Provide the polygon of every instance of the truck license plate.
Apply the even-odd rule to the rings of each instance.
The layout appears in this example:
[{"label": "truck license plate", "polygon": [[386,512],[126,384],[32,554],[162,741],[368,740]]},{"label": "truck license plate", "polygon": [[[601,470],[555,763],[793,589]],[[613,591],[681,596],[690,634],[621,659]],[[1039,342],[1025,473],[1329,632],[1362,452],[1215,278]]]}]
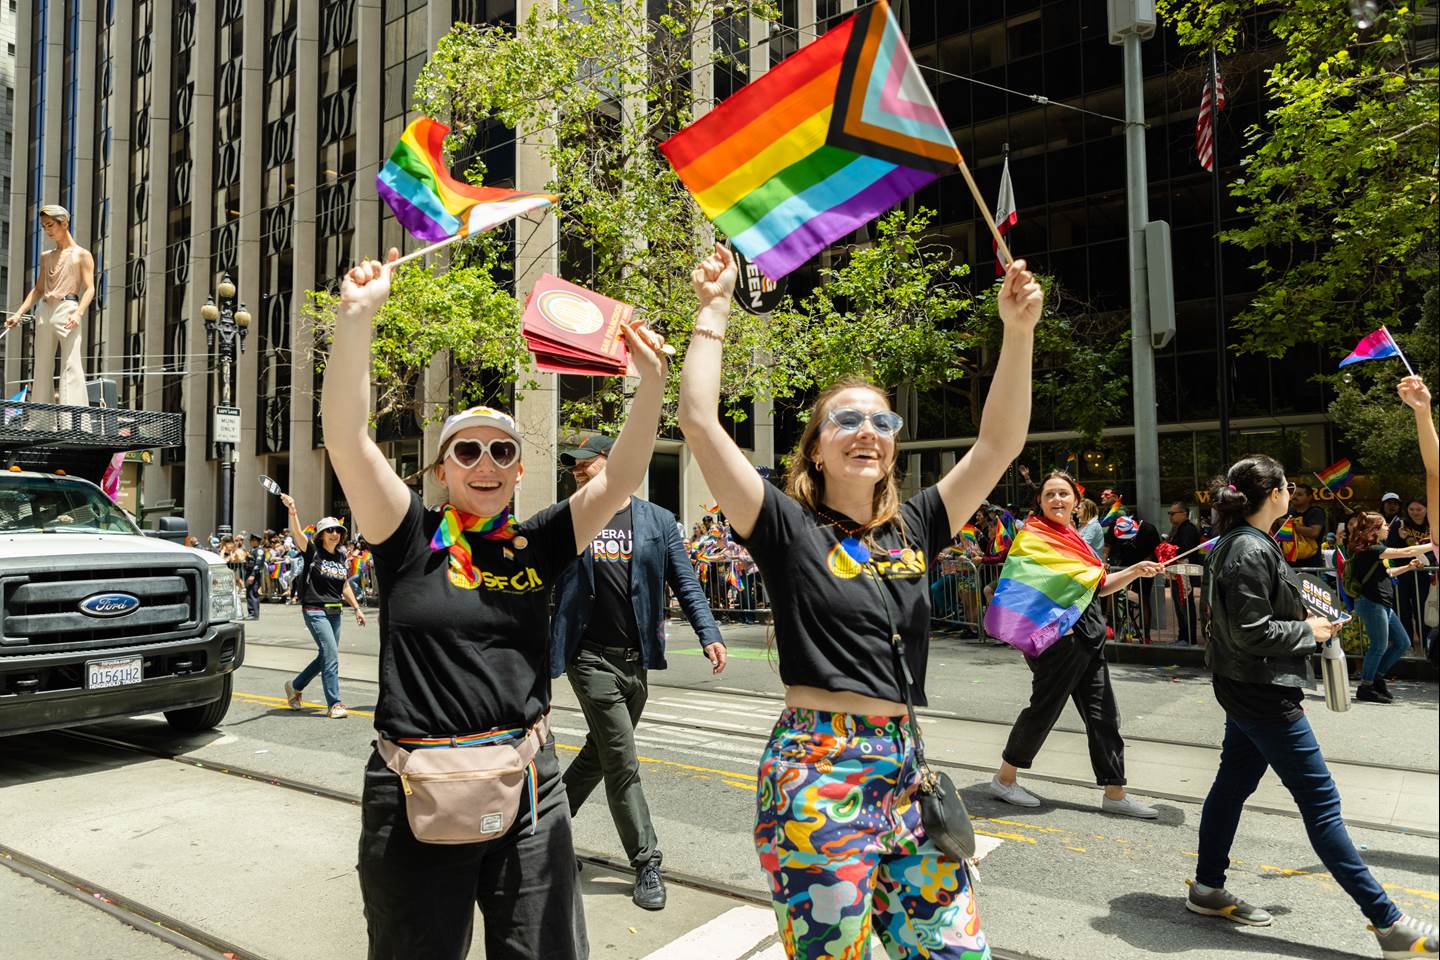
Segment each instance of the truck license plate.
[{"label": "truck license plate", "polygon": [[143,658],[138,656],[119,659],[86,661],[86,689],[99,689],[140,683],[142,679],[142,670]]}]

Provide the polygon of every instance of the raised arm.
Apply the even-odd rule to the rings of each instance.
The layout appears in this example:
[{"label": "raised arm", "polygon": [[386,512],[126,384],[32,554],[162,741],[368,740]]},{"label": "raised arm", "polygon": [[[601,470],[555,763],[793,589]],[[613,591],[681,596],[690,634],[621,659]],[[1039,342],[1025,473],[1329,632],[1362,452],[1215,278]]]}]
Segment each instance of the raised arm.
[{"label": "raised arm", "polygon": [[1432,543],[1440,545],[1440,441],[1432,415],[1430,391],[1420,377],[1412,375],[1401,381],[1398,389],[1402,401],[1411,408],[1415,416],[1421,456],[1426,469],[1426,494],[1428,519]]},{"label": "raised arm", "polygon": [[[383,543],[396,530],[409,507],[411,494],[369,435],[368,417],[371,397],[371,331],[373,319],[389,293],[393,265],[372,260],[357,265],[343,278],[331,349],[324,379],[321,408],[325,431],[325,448],[364,538],[371,543]],[[390,250],[388,262],[397,259],[398,251]]]},{"label": "raised arm", "polygon": [[288,512],[288,526],[293,540],[297,548],[302,552],[308,549],[309,541],[299,517],[297,507],[292,497],[286,493],[281,493],[280,498]]},{"label": "raised arm", "polygon": [[649,467],[657,434],[667,372],[666,358],[662,351],[664,340],[659,334],[643,326],[624,325],[622,329],[640,378],[625,424],[608,457],[606,469],[597,477],[584,485],[571,497],[570,503],[577,555],[583,553],[606,523],[621,509],[639,486]]},{"label": "raised arm", "polygon": [[723,343],[730,315],[730,302],[737,276],[737,265],[730,249],[717,243],[714,253],[701,262],[692,273],[692,284],[699,299],[700,307],[682,368],[678,421],[685,439],[719,505],[736,533],[745,538],[752,532],[763,502],[765,482],[725,429],[719,419],[719,399]]},{"label": "raised arm", "polygon": [[1035,327],[1042,313],[1043,291],[1021,259],[1010,264],[997,301],[1004,328],[1002,348],[992,384],[984,406],[978,438],[966,455],[936,484],[947,511],[953,536],[957,533],[1023,449],[1030,419],[1031,401],[1031,373]]}]

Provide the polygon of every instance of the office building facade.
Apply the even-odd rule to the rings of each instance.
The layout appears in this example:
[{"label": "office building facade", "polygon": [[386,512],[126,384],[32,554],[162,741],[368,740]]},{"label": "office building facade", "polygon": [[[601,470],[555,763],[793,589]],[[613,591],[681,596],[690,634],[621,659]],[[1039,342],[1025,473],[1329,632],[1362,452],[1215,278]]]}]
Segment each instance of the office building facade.
[{"label": "office building facade", "polygon": [[[331,287],[355,258],[415,247],[375,195],[373,177],[410,117],[410,92],[429,51],[454,22],[522,24],[531,0],[30,0],[17,28],[7,298],[16,305],[29,287],[43,243],[36,220],[39,206],[58,201],[72,211],[74,235],[96,255],[98,296],[84,323],[86,370],[117,382],[122,404],[185,413],[187,445],[134,466],[144,506],[173,499],[199,533],[214,529],[218,461],[211,414],[219,399],[219,352],[208,341],[200,309],[227,275],[253,318],[234,374],[243,438],[235,450],[234,527],[255,531],[283,519],[255,480],[261,473],[278,479],[310,513],[348,511],[322,449],[310,326],[301,314],[307,290]],[[994,197],[1007,144],[1019,215],[1011,245],[1096,311],[1124,311],[1128,303],[1123,128],[1120,50],[1108,43],[1103,0],[912,0],[896,4],[916,53],[986,196]],[[1203,78],[1202,59],[1162,31],[1145,44],[1151,218],[1169,220],[1173,232],[1178,333],[1157,356],[1163,497],[1187,495],[1213,466],[1217,382],[1209,177],[1194,158],[1194,124]],[[1324,393],[1308,379],[1320,367],[1319,347],[1306,347],[1279,361],[1235,359],[1233,425],[1245,445],[1288,451],[1308,464],[1323,461],[1330,445]],[[694,83],[698,97],[722,98],[854,10],[855,0],[783,0],[779,25],[722,16],[695,43],[725,47],[750,69],[705,65]],[[909,484],[929,482],[963,452],[975,432],[968,383],[907,398]],[[587,391],[585,379],[543,375],[515,404],[532,463],[519,496],[523,514],[566,492],[566,479],[541,465],[555,460],[560,399]],[[1044,409],[1036,408],[1028,459],[1041,466],[1079,452],[1085,479],[1133,485],[1134,467],[1128,408],[1099,445],[1083,445]],[[981,283],[994,274],[989,238],[960,178],[950,175],[913,199],[937,211],[936,230]],[[1222,176],[1237,169],[1239,132],[1261,115],[1265,51],[1248,49],[1223,66],[1230,101],[1219,125]],[[651,476],[651,497],[689,517],[711,498],[677,436],[661,438]],[[740,437],[759,465],[773,465],[799,433],[794,409],[759,406]],[[380,422],[377,437],[402,473],[414,472],[434,454],[433,433],[408,416]],[[494,182],[539,188],[549,173],[535,149],[496,137],[485,156]],[[557,272],[554,217],[515,244],[514,281],[521,296],[541,272]],[[1232,251],[1225,262],[1225,310],[1235,314],[1253,291],[1252,274]],[[31,374],[29,334],[6,339],[3,373],[10,388]],[[791,278],[796,293],[816,282],[814,263]],[[447,370],[439,360],[426,375],[442,388]]]}]

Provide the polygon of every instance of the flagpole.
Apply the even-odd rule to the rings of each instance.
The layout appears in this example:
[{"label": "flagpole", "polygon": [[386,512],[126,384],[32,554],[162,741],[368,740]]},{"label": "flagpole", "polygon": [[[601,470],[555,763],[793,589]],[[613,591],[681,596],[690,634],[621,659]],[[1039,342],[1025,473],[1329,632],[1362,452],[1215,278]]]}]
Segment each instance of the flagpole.
[{"label": "flagpole", "polygon": [[1413,369],[1405,356],[1398,343],[1389,331],[1387,326],[1382,325],[1381,329],[1385,331],[1386,335],[1395,346],[1397,356],[1401,359],[1409,375],[1413,377],[1415,374]]},{"label": "flagpole", "polygon": [[1220,239],[1221,199],[1218,150],[1218,102],[1219,98],[1218,65],[1215,48],[1212,44],[1210,52],[1210,78],[1211,92],[1210,101],[1212,206],[1214,233],[1214,254],[1215,318],[1217,348],[1218,422],[1220,434],[1220,469],[1226,469],[1230,463],[1230,368],[1228,354],[1228,338],[1225,320],[1222,248]]},{"label": "flagpole", "polygon": [[958,163],[958,167],[988,227],[1007,266],[1015,260],[999,231],[992,215],[976,184],[962,155]]},{"label": "flagpole", "polygon": [[1198,545],[1163,562],[1161,566],[1167,566],[1176,562],[1181,559],[1205,548],[1213,545],[1209,540]]},{"label": "flagpole", "polygon": [[468,233],[462,232],[400,257],[391,264],[397,266],[402,263],[419,258],[469,237]]}]

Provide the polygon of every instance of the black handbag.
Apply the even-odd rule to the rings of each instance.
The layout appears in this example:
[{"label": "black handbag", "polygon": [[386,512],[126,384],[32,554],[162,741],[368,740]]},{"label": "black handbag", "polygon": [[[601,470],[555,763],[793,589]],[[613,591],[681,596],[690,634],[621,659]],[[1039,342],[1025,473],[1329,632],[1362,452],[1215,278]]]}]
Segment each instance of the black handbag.
[{"label": "black handbag", "polygon": [[887,621],[891,628],[890,641],[896,664],[897,683],[903,691],[909,725],[914,746],[916,766],[920,777],[916,792],[925,833],[945,856],[969,866],[976,853],[976,835],[965,805],[948,774],[934,771],[927,762],[911,693],[913,677],[905,657],[904,642],[895,623],[887,593],[878,576],[867,562],[867,572],[876,584],[886,610]]}]

